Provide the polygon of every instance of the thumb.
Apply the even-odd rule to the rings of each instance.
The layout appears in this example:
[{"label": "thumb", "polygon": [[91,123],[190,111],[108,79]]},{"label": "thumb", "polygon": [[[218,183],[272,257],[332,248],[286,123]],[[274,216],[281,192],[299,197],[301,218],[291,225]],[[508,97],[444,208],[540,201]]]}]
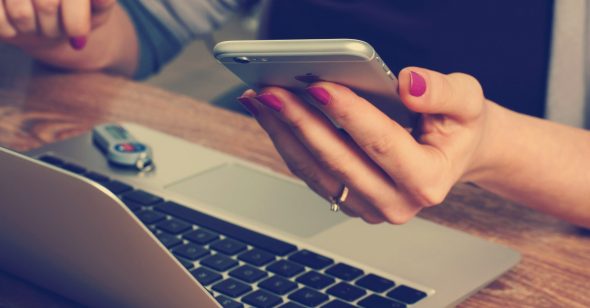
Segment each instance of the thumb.
[{"label": "thumb", "polygon": [[460,120],[468,120],[476,116],[480,113],[483,104],[481,104],[484,98],[481,86],[475,78],[469,75],[460,73],[453,73],[447,75],[426,69],[414,67],[408,67],[399,72],[399,92],[401,100],[407,108],[417,113],[432,114],[442,114]]}]

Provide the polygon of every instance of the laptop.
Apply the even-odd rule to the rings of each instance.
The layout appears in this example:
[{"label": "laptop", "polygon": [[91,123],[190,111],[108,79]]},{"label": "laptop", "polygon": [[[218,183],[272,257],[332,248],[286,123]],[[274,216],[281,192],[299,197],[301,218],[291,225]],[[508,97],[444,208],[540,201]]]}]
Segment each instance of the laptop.
[{"label": "laptop", "polygon": [[144,307],[443,307],[455,305],[494,280],[519,262],[520,255],[513,250],[419,218],[400,226],[386,224],[372,225],[330,211],[328,203],[314,194],[301,182],[238,158],[133,123],[124,123],[125,127],[136,137],[153,148],[156,168],[148,174],[112,167],[92,141],[91,133],[43,147],[23,155],[0,147],[0,195],[3,199],[0,214],[0,268],[88,306]]}]

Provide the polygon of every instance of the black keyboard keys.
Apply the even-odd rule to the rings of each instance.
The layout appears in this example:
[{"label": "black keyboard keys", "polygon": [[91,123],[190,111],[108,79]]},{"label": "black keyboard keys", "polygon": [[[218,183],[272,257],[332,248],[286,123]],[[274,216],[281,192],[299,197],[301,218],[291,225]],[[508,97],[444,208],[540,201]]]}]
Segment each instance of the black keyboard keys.
[{"label": "black keyboard keys", "polygon": [[86,172],[86,169],[78,165],[71,163],[65,163],[60,167],[73,173],[81,175],[82,174]]},{"label": "black keyboard keys", "polygon": [[309,288],[303,288],[294,292],[289,295],[289,299],[293,300],[306,306],[314,307],[318,306],[330,298],[326,295]]},{"label": "black keyboard keys", "polygon": [[185,259],[181,258],[177,256],[177,260],[188,270],[192,269],[194,267],[193,263]]},{"label": "black keyboard keys", "polygon": [[85,173],[84,176],[91,180],[96,181],[94,182],[101,183],[108,182],[109,180],[109,178],[108,177],[98,173],[90,171],[90,172]]},{"label": "black keyboard keys", "polygon": [[426,293],[404,285],[402,285],[387,293],[387,296],[401,302],[409,304],[413,304],[426,297],[427,295]]},{"label": "black keyboard keys", "polygon": [[200,261],[202,263],[201,264],[218,271],[223,272],[238,265],[237,261],[230,258],[221,254],[216,254],[211,256],[210,256]]},{"label": "black keyboard keys", "polygon": [[304,267],[296,263],[285,260],[280,260],[273,263],[267,267],[267,270],[276,274],[286,277],[291,277],[304,271]]},{"label": "black keyboard keys", "polygon": [[132,187],[119,181],[113,180],[112,181],[101,183],[100,184],[109,190],[116,195],[132,190]]},{"label": "black keyboard keys", "polygon": [[279,304],[282,303],[282,299],[279,297],[263,290],[257,290],[257,291],[250,293],[241,300],[247,304],[248,304],[258,308],[267,308],[274,307]]},{"label": "black keyboard keys", "polygon": [[234,255],[242,251],[246,250],[247,246],[243,243],[227,238],[222,240],[221,240],[214,243],[210,245],[210,248],[214,250],[218,251],[227,255]]},{"label": "black keyboard keys", "polygon": [[356,308],[356,306],[355,306],[339,300],[334,300],[322,306],[321,308]]},{"label": "black keyboard keys", "polygon": [[183,238],[200,245],[205,245],[219,238],[219,234],[200,228],[198,229],[183,235]]},{"label": "black keyboard keys", "polygon": [[310,271],[298,277],[296,281],[305,285],[311,287],[315,289],[322,289],[334,283],[336,281],[330,277],[314,271]]},{"label": "black keyboard keys", "polygon": [[172,252],[176,255],[180,256],[189,260],[195,261],[205,256],[210,254],[209,250],[206,249],[201,246],[195,245],[196,244],[187,243],[189,244],[184,244],[173,249]]},{"label": "black keyboard keys", "polygon": [[400,303],[374,294],[369,296],[358,302],[358,303],[361,307],[370,308],[378,307],[383,308],[404,308],[407,306],[405,305]]},{"label": "black keyboard keys", "polygon": [[315,253],[308,250],[301,250],[290,256],[289,259],[290,260],[317,270],[322,269],[335,262],[331,259],[326,257]]},{"label": "black keyboard keys", "polygon": [[341,279],[347,281],[353,280],[363,274],[363,271],[359,269],[343,263],[339,263],[335,265],[326,270],[326,273],[333,276]]},{"label": "black keyboard keys", "polygon": [[252,290],[252,288],[248,285],[238,281],[238,280],[231,278],[230,278],[218,283],[212,287],[213,290],[221,293],[228,296],[236,298]]},{"label": "black keyboard keys", "polygon": [[39,160],[57,167],[59,167],[63,166],[65,162],[59,158],[49,155],[44,155],[40,157],[39,156]]},{"label": "black keyboard keys", "polygon": [[140,211],[135,214],[144,224],[149,225],[156,223],[165,219],[166,217],[164,214],[150,210],[144,210]]},{"label": "black keyboard keys", "polygon": [[208,269],[204,267],[200,267],[190,272],[199,282],[201,284],[204,286],[210,285],[211,284],[222,279],[222,275],[214,271]]},{"label": "black keyboard keys", "polygon": [[123,201],[131,201],[139,204],[146,205],[151,205],[162,202],[163,200],[162,198],[146,192],[141,190],[136,190],[123,194],[122,197]]},{"label": "black keyboard keys", "polygon": [[258,285],[259,287],[272,292],[276,294],[283,295],[297,288],[297,284],[291,281],[286,279],[279,276],[273,276],[263,281]]},{"label": "black keyboard keys", "polygon": [[327,290],[327,293],[334,296],[342,299],[348,301],[354,301],[365,295],[366,291],[358,287],[349,284],[344,282],[340,282]]},{"label": "black keyboard keys", "polygon": [[248,251],[243,253],[238,256],[238,259],[253,265],[256,266],[261,266],[275,260],[275,256],[270,253],[263,250],[254,248],[254,249]]},{"label": "black keyboard keys", "polygon": [[168,234],[164,232],[160,232],[156,234],[155,234],[158,239],[165,247],[169,249],[173,247],[182,243],[182,240],[175,236]]},{"label": "black keyboard keys", "polygon": [[372,291],[380,293],[385,291],[389,289],[396,284],[392,281],[387,279],[373,274],[369,274],[356,281],[356,285],[363,287]]},{"label": "black keyboard keys", "polygon": [[220,295],[216,297],[216,299],[221,306],[225,308],[240,308],[244,307],[244,305],[233,300],[225,296],[221,295]]},{"label": "black keyboard keys", "polygon": [[171,220],[166,220],[161,222],[156,225],[157,228],[163,231],[176,235],[187,231],[191,229],[192,227],[191,225],[183,221],[176,219],[169,219]]},{"label": "black keyboard keys", "polygon": [[249,265],[243,265],[229,272],[229,275],[233,277],[249,283],[253,283],[267,276],[267,273],[259,269],[253,267]]}]

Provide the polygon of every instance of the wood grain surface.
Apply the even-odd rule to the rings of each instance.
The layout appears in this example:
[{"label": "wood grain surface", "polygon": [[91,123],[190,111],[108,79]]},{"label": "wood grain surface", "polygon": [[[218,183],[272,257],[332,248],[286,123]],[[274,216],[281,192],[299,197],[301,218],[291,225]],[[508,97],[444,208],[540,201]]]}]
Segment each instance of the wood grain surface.
[{"label": "wood grain surface", "polygon": [[[22,151],[86,132],[95,124],[110,121],[127,121],[139,123],[194,142],[236,155],[251,161],[269,166],[278,172],[289,173],[265,134],[252,119],[174,94],[133,82],[100,74],[55,75],[51,74],[15,82],[16,86],[0,89],[0,145]],[[460,307],[590,307],[590,233],[548,216],[508,202],[470,185],[457,185],[443,205],[425,211],[419,216],[433,221],[518,250],[523,256],[521,263],[508,273],[461,304]],[[0,272],[0,307],[70,307],[76,304],[11,275]]]}]

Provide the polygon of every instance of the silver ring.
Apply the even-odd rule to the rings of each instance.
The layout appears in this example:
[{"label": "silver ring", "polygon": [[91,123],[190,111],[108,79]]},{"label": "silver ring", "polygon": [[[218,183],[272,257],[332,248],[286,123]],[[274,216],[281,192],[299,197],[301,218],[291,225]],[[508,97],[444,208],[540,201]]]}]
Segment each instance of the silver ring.
[{"label": "silver ring", "polygon": [[341,204],[346,201],[349,191],[348,187],[346,185],[342,184],[340,188],[338,196],[330,198],[330,210],[333,212],[338,212]]}]

